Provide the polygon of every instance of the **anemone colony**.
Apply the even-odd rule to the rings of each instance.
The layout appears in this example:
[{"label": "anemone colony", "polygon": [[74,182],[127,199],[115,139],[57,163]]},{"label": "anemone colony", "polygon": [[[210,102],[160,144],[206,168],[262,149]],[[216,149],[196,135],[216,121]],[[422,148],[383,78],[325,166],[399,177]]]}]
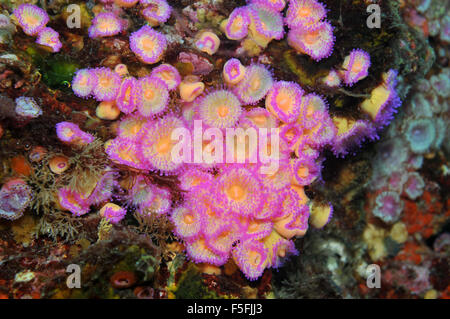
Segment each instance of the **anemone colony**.
[{"label": "anemone colony", "polygon": [[[117,175],[111,167],[106,168],[99,180],[85,190],[62,187],[57,191],[61,208],[77,216],[88,214],[93,206],[103,204],[99,215],[113,223],[119,223],[128,212],[134,211],[143,217],[153,214],[169,216],[175,227],[174,234],[184,242],[187,254],[192,261],[220,266],[232,258],[249,280],[258,279],[266,268],[279,268],[287,256],[298,253],[293,242],[294,238],[304,236],[310,224],[319,229],[331,219],[332,204],[309,200],[303,188],[320,179],[323,159],[322,150],[331,149],[336,156],[344,156],[355,149],[365,139],[376,139],[378,131],[391,120],[400,102],[396,92],[396,71],[390,70],[383,74],[383,80],[360,106],[365,118],[358,120],[329,115],[327,99],[296,83],[276,78],[265,64],[254,62],[245,65],[235,57],[225,62],[221,70],[223,85],[211,87],[194,74],[182,77],[176,67],[163,62],[169,41],[161,26],[169,19],[172,9],[165,0],[140,0],[141,13],[147,24],[128,34],[128,23],[110,5],[112,1],[102,1],[106,7],[93,18],[88,34],[93,40],[127,34],[130,49],[141,63],[153,67],[149,75],[130,74],[126,65],[118,64],[112,69],[105,67],[79,69],[73,78],[71,87],[75,96],[100,102],[96,113],[99,118],[117,121],[116,137],[105,142],[105,151],[112,163],[137,174],[132,186],[125,190],[118,191],[121,187]],[[263,49],[273,40],[287,39],[288,44],[299,54],[320,62],[330,56],[334,47],[333,26],[327,20],[327,9],[317,0],[291,0],[288,4],[283,0],[250,0],[246,6],[235,8],[219,27],[228,39],[234,41],[252,41]],[[237,143],[244,148],[244,162],[226,163],[227,151],[219,157],[215,139],[203,140],[200,146],[183,145],[184,156],[191,158],[196,151],[215,160],[192,164],[173,160],[172,153],[178,142],[172,139],[172,133],[181,128],[194,134],[194,121],[202,121],[203,132],[212,128],[224,133],[227,128],[258,129],[278,129],[280,133],[279,147],[274,147],[272,133],[266,133],[269,153],[279,151],[278,170],[269,174],[262,174],[263,158],[252,150],[247,139],[237,137]],[[22,4],[14,12],[15,19],[26,34],[37,37],[37,43],[57,52],[61,47],[58,32],[46,26],[49,19],[45,11],[33,5]],[[369,53],[355,47],[321,82],[328,87],[351,86],[367,77],[371,65]],[[73,122],[61,122],[56,125],[56,133],[62,143],[81,149],[94,141],[95,136],[82,130]],[[0,210],[2,218],[18,218],[31,195],[22,184],[4,184],[0,196],[7,197],[11,188],[21,188],[20,201],[9,200]],[[212,30],[200,30],[193,43],[195,49],[213,56],[220,47],[220,38]],[[177,177],[183,197],[176,200],[169,189],[153,183],[149,175]],[[410,124],[408,139],[418,153],[424,146],[413,142],[417,134],[429,134],[426,120]],[[376,202],[389,201],[392,219],[397,218],[399,201],[394,195],[388,192]],[[410,196],[417,196],[417,176],[410,175],[407,183]],[[59,158],[50,168],[61,174],[68,166],[67,159]],[[115,0],[115,6],[126,8],[137,7],[138,0]],[[122,207],[112,202],[122,202]]]}]

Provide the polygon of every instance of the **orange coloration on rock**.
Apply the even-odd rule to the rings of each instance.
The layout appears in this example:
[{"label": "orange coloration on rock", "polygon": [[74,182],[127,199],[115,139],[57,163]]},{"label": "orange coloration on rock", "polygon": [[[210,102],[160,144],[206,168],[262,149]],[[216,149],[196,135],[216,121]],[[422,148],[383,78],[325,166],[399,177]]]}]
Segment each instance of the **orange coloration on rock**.
[{"label": "orange coloration on rock", "polygon": [[32,173],[32,169],[31,166],[25,157],[21,155],[14,157],[11,160],[11,167],[13,171],[17,174],[21,175],[28,176]]}]

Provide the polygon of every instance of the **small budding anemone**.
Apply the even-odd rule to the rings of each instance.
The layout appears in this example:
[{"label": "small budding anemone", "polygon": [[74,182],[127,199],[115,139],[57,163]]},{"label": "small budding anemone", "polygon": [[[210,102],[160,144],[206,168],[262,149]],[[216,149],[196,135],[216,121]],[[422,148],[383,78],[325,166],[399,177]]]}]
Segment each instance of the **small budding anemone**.
[{"label": "small budding anemone", "polygon": [[19,24],[23,30],[25,34],[32,36],[37,35],[45,26],[49,22],[49,17],[46,11],[34,5],[28,4],[21,4],[15,9],[13,13]]},{"label": "small budding anemone", "polygon": [[146,25],[140,29],[130,35],[130,48],[137,56],[142,62],[148,64],[152,64],[156,63],[160,61],[167,47],[167,41],[165,36],[161,33],[153,30],[150,26]]},{"label": "small budding anemone", "polygon": [[234,92],[243,103],[248,104],[255,104],[265,97],[269,90],[273,84],[273,79],[270,71],[263,66],[258,64],[252,64],[246,68],[245,76],[244,79],[239,82],[234,89]]},{"label": "small budding anemone", "polygon": [[244,168],[230,168],[221,174],[218,181],[219,185],[219,194],[225,199],[230,210],[242,216],[251,216],[261,208],[263,203],[260,191],[262,187],[261,183],[254,173]]},{"label": "small budding anemone", "polygon": [[36,42],[37,43],[51,48],[52,52],[57,52],[62,48],[62,44],[59,38],[59,33],[54,30],[54,29],[48,27],[44,27],[39,33]]},{"label": "small budding anemone", "polygon": [[238,59],[234,58],[232,58],[225,63],[223,69],[223,78],[226,83],[230,85],[234,85],[238,83],[244,78],[245,74],[245,68]]},{"label": "small budding anemone", "polygon": [[119,110],[126,114],[132,113],[135,109],[137,104],[139,104],[139,100],[141,95],[141,88],[138,84],[138,80],[133,77],[128,77],[123,79],[118,91],[116,98],[116,104]]},{"label": "small budding anemone", "polygon": [[249,13],[248,8],[244,7],[238,7],[233,10],[229,17],[226,21],[225,28],[225,34],[228,39],[235,40],[240,40],[246,37],[248,33],[248,27],[250,23],[250,17]]},{"label": "small budding anemone", "polygon": [[304,93],[302,89],[297,83],[291,82],[282,81],[278,81],[273,84],[268,93],[265,101],[266,109],[270,111],[274,115],[281,121],[285,123],[291,123],[297,120],[301,113],[302,107],[302,97]]},{"label": "small budding anemone", "polygon": [[154,77],[158,78],[164,82],[169,90],[175,90],[181,82],[181,78],[179,73],[177,69],[171,65],[169,64],[162,64],[157,67],[153,69],[150,75],[152,77]]},{"label": "small budding anemone", "polygon": [[[177,140],[173,140],[172,135],[175,130],[181,129],[185,129],[183,121],[175,116],[170,115],[156,122],[148,122],[145,126],[140,148],[140,152],[147,162],[150,163],[153,169],[157,170],[164,174],[177,172],[175,171],[182,166],[182,161],[178,161],[176,157],[180,154],[172,154],[174,147],[180,142]],[[185,139],[183,142],[187,142]]]},{"label": "small budding anemone", "polygon": [[333,88],[339,87],[341,84],[341,80],[339,74],[336,70],[330,70],[330,71],[328,74],[328,75],[321,79],[321,82],[327,86]]},{"label": "small budding anemone", "polygon": [[315,0],[294,0],[290,1],[285,20],[286,24],[291,28],[302,28],[304,29],[312,26],[322,20],[326,15],[326,10],[324,6],[319,2]]},{"label": "small budding anemone", "polygon": [[172,212],[171,219],[175,226],[175,231],[176,235],[186,240],[193,239],[199,234],[201,225],[201,216],[202,212],[195,210],[187,208],[187,207],[182,206],[177,208]]},{"label": "small budding anemone", "polygon": [[343,80],[345,84],[351,86],[360,80],[364,79],[368,74],[368,70],[371,64],[370,59],[370,55],[366,52],[362,50],[358,49],[353,49],[350,53],[344,60],[342,67],[343,71],[341,71],[342,80]]},{"label": "small budding anemone", "polygon": [[255,280],[261,276],[269,261],[269,252],[262,242],[255,240],[247,240],[237,244],[234,248],[232,252],[233,257],[236,263],[242,271],[246,277],[250,280]]},{"label": "small budding anemone", "polygon": [[94,38],[107,37],[116,35],[123,31],[124,27],[123,23],[118,16],[113,13],[109,12],[101,12],[93,19],[88,31],[89,33],[89,37]]},{"label": "small budding anemone", "polygon": [[241,104],[238,99],[233,93],[223,89],[208,93],[205,97],[204,96],[201,100],[198,107],[198,117],[208,126],[222,129],[234,127],[241,115],[242,111]]},{"label": "small budding anemone", "polygon": [[302,135],[303,129],[301,126],[296,123],[291,123],[289,124],[285,124],[280,127],[280,136],[291,148],[295,146],[298,140]]},{"label": "small budding anemone", "polygon": [[320,166],[313,160],[308,158],[299,159],[291,160],[291,167],[293,174],[293,182],[298,185],[305,186],[311,184],[318,176],[320,172]]},{"label": "small budding anemone", "polygon": [[125,216],[127,211],[123,208],[113,203],[107,203],[101,208],[99,212],[100,216],[101,216],[113,224],[116,224],[122,220]]},{"label": "small budding anemone", "polygon": [[149,76],[138,79],[139,90],[141,95],[139,100],[137,104],[137,108],[140,114],[145,117],[153,116],[159,114],[165,110],[168,104],[169,100],[169,93],[166,85],[161,79]]},{"label": "small budding anemone", "polygon": [[60,122],[56,124],[56,132],[58,137],[61,141],[69,144],[81,146],[86,145],[93,142],[95,138],[94,136],[81,130],[78,125],[70,122]]},{"label": "small budding anemone", "polygon": [[144,6],[144,9],[142,10],[142,14],[149,24],[153,27],[157,26],[162,23],[166,22],[170,17],[172,9],[166,0],[140,0],[140,4]]},{"label": "small budding anemone", "polygon": [[114,101],[116,98],[119,91],[122,80],[118,74],[108,68],[103,67],[101,68],[97,68],[93,71],[97,79],[96,84],[93,90],[93,95],[97,101]]},{"label": "small budding anemone", "polygon": [[319,61],[330,56],[333,50],[334,42],[333,27],[327,22],[319,22],[306,29],[299,28],[291,29],[288,34],[288,44],[295,49],[298,53],[307,54],[314,60]]},{"label": "small budding anemone", "polygon": [[79,97],[86,98],[90,96],[97,85],[98,80],[95,71],[90,69],[81,69],[76,72],[71,85],[73,92]]}]

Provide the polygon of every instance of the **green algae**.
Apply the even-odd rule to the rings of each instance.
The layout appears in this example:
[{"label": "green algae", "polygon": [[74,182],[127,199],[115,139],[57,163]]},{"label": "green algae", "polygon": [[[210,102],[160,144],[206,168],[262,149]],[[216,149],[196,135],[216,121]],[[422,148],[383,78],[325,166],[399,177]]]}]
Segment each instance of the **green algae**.
[{"label": "green algae", "polygon": [[63,54],[59,54],[53,55],[43,52],[34,46],[30,46],[25,50],[31,57],[34,64],[42,76],[42,80],[46,85],[52,89],[58,89],[66,92],[70,92],[70,84],[76,71],[82,67],[79,64],[68,56]]}]

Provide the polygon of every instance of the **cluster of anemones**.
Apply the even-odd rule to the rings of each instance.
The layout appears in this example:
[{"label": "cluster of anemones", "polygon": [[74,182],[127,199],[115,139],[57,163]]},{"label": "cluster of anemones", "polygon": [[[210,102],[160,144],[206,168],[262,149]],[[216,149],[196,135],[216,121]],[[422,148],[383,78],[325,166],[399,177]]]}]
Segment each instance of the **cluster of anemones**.
[{"label": "cluster of anemones", "polygon": [[[338,156],[345,156],[348,152],[361,144],[365,139],[372,140],[378,139],[377,131],[389,124],[401,103],[401,101],[396,90],[397,71],[390,70],[382,75],[383,78],[381,83],[371,91],[370,96],[361,103],[360,108],[366,117],[365,119],[353,119],[340,116],[334,116],[333,121],[337,129],[337,134],[333,146],[333,152]],[[370,60],[368,54],[361,50],[353,50],[345,60],[344,65],[347,67],[341,71],[340,74],[344,82],[350,85],[355,82],[367,76],[367,70],[370,64]]]},{"label": "cluster of anemones", "polygon": [[[156,63],[161,60],[167,46],[167,42],[165,36],[152,28],[168,20],[171,13],[171,8],[165,0],[140,0],[140,4],[142,8],[141,12],[143,16],[147,21],[149,25],[145,25],[137,31],[132,33],[129,39],[130,45],[130,49],[134,52],[141,62],[148,64]],[[89,29],[89,37],[94,38],[109,37],[119,34],[127,28],[127,21],[122,19],[116,12],[100,12],[95,16]],[[127,8],[136,5],[138,1],[126,0],[115,1],[116,5]]]},{"label": "cluster of anemones", "polygon": [[[108,68],[82,69],[77,71],[72,82],[72,88],[75,94],[82,98],[94,97],[97,101],[108,102],[112,102],[107,104],[100,104],[99,109],[105,106],[129,114],[136,110],[141,116],[146,117],[154,116],[159,114],[167,108],[169,100],[169,91],[175,89],[178,85],[180,81],[180,76],[177,69],[167,64],[163,64],[153,69],[150,75],[137,79],[129,75],[127,71],[122,72],[122,68],[116,68],[114,71]],[[103,113],[101,110],[96,113]]]},{"label": "cluster of anemones", "polygon": [[59,38],[59,33],[50,27],[46,27],[46,25],[49,21],[49,17],[45,10],[40,8],[35,5],[29,4],[21,4],[14,10],[13,14],[17,22],[23,30],[25,34],[32,36],[37,36],[36,43],[50,48],[53,52],[57,52],[62,48],[62,44]]},{"label": "cluster of anemones", "polygon": [[[237,59],[229,59],[224,65],[222,75],[226,86],[205,91],[205,85],[198,76],[188,75],[182,79],[176,68],[165,63],[155,67],[147,77],[135,78],[129,74],[126,66],[120,64],[113,70],[103,68],[78,70],[71,86],[79,97],[92,97],[117,109],[117,116],[100,118],[115,119],[124,113],[117,124],[116,137],[105,142],[105,151],[114,164],[128,167],[136,173],[120,199],[126,202],[126,208],[136,211],[142,218],[154,213],[169,215],[175,226],[174,232],[185,244],[188,256],[195,262],[220,266],[232,258],[249,280],[259,279],[265,268],[279,268],[286,256],[298,253],[292,239],[305,235],[309,224],[320,229],[331,219],[333,209],[329,203],[309,200],[303,189],[320,178],[323,148],[329,147],[338,155],[346,154],[348,149],[360,143],[363,138],[376,136],[376,128],[392,115],[397,98],[395,94],[395,73],[389,72],[384,75],[383,83],[361,107],[368,119],[354,120],[330,115],[324,98],[301,87],[298,83],[276,80],[266,65],[255,63],[245,66]],[[320,2],[308,0],[291,0],[285,20],[290,29],[288,41],[296,50],[319,60],[331,54],[334,38],[331,25],[325,21],[326,11]],[[282,11],[285,6],[284,0],[254,0],[244,7],[236,8],[222,26],[227,37],[234,40],[248,38],[264,48],[272,39],[281,39],[284,35]],[[159,18],[170,8],[159,1],[140,1],[145,8],[149,24],[130,35],[130,47],[142,63],[153,64],[161,60],[167,45],[165,36],[152,28],[169,17]],[[87,213],[90,207],[110,200],[116,183],[113,174],[108,174],[86,192],[63,187],[59,192],[60,205],[78,216]],[[222,143],[215,134],[225,134],[228,128],[264,130],[267,154],[279,153],[276,171],[263,171],[267,163],[261,152],[253,150],[247,137],[235,136],[233,141],[242,148],[222,151]],[[353,50],[337,71],[331,71],[326,81],[336,87],[342,82],[351,85],[367,76],[371,58],[362,50]],[[62,142],[84,146],[93,138],[72,124],[60,123],[57,130]],[[175,201],[169,190],[154,184],[147,173],[177,176],[183,199]],[[204,29],[198,33],[193,45],[209,54],[215,54],[220,44],[217,35]],[[113,223],[119,222],[127,212],[124,208],[108,202],[99,213]],[[180,97],[175,107],[170,106],[170,90],[177,90]],[[203,124],[200,130],[202,140],[195,142],[196,120]],[[100,13],[93,24],[92,31],[103,28]],[[116,4],[126,7],[135,5],[137,1],[118,0]],[[189,132],[192,140],[179,132]],[[279,142],[274,142],[275,135],[280,137]],[[200,162],[195,160],[201,154]],[[104,189],[100,194],[95,190]]]},{"label": "cluster of anemones", "polygon": [[258,45],[265,48],[272,40],[279,40],[283,38],[284,34],[283,18],[281,12],[285,5],[284,1],[271,1],[250,1],[247,6],[235,8],[227,19],[222,22],[221,26],[227,38],[233,40],[240,40],[247,38],[251,40]]},{"label": "cluster of anemones", "polygon": [[227,19],[224,20],[221,25],[223,31],[228,39],[237,40],[249,39],[259,46],[264,48],[273,40],[280,40],[284,35],[284,22],[289,28],[288,36],[287,38],[289,45],[293,47],[297,52],[311,56],[314,60],[318,61],[331,55],[333,50],[334,42],[333,27],[328,21],[324,20],[326,17],[326,10],[323,4],[315,0],[294,0],[290,1],[284,19],[281,12],[285,7],[286,4],[284,0],[251,0],[247,6],[235,8]]},{"label": "cluster of anemones", "polygon": [[[296,83],[275,80],[266,66],[259,64],[242,65],[238,59],[231,59],[224,64],[223,78],[228,87],[208,91],[197,96],[191,101],[181,101],[182,114],[168,108],[146,115],[138,108],[122,108],[124,115],[117,126],[117,136],[105,144],[105,150],[113,162],[144,172],[150,171],[163,175],[177,175],[184,194],[184,202],[174,204],[170,192],[151,183],[144,173],[136,176],[125,197],[127,205],[144,217],[151,213],[169,214],[175,226],[175,234],[185,242],[187,254],[193,261],[212,264],[217,266],[222,265],[231,257],[249,279],[254,280],[261,276],[265,268],[278,268],[286,256],[297,253],[292,238],[305,235],[310,215],[313,227],[323,227],[331,217],[332,209],[328,203],[311,203],[304,193],[304,187],[320,177],[321,163],[320,150],[331,143],[335,136],[335,129],[323,98],[313,93],[308,94]],[[245,145],[242,163],[235,159],[227,165],[226,158],[238,155],[227,149],[219,158],[216,153],[218,145],[212,140],[205,140],[193,145],[186,140],[173,140],[174,134],[180,129],[190,132],[190,136],[195,136],[195,121],[201,121],[204,129],[215,129],[225,133],[227,128],[258,129],[267,128],[268,154],[275,152],[272,128],[281,130],[279,145],[279,168],[266,174],[260,169],[264,165],[263,158],[248,147],[248,140],[237,140],[237,145]],[[147,85],[165,80],[165,90],[178,89],[181,96],[186,85],[194,83],[192,79],[180,80],[169,66],[162,65],[153,69]],[[172,157],[176,147],[182,150],[179,158],[191,160],[176,160]],[[265,107],[244,108],[244,106],[263,102],[265,98]],[[193,164],[196,152],[202,153],[203,161]],[[196,87],[192,85],[190,95],[194,94]],[[185,108],[191,110],[189,116],[184,112]],[[77,197],[77,203],[83,202],[83,198]],[[141,79],[129,84],[135,85]],[[123,105],[129,106],[131,100]]]}]

